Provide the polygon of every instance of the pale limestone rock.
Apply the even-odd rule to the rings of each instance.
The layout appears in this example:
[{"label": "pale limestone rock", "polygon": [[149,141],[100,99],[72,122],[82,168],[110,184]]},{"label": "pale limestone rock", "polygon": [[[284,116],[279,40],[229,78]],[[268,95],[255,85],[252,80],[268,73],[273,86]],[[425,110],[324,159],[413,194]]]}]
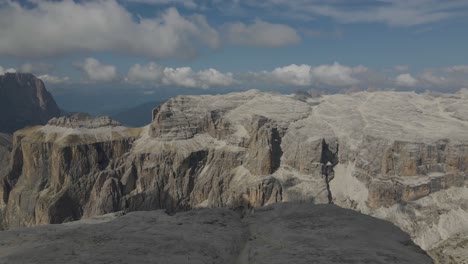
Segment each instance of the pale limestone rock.
[{"label": "pale limestone rock", "polygon": [[3,218],[8,228],[62,222],[122,210],[126,211],[164,209],[175,211],[201,207],[256,207],[283,201],[309,201],[315,203],[333,203],[391,221],[410,234],[423,249],[430,249],[440,242],[468,230],[467,214],[468,192],[467,184],[468,156],[468,121],[460,118],[468,109],[468,97],[461,94],[433,96],[425,94],[386,92],[365,92],[348,95],[330,95],[298,100],[293,97],[256,91],[213,96],[182,96],[171,99],[154,112],[153,124],[143,128],[131,129],[105,122],[106,126],[78,126],[60,125],[68,122],[53,122],[47,126],[25,129],[15,133],[10,170],[6,178],[9,189]]},{"label": "pale limestone rock", "polygon": [[0,133],[0,179],[4,179],[3,178],[8,171],[8,167],[10,162],[10,154],[12,147],[12,137],[9,135]]},{"label": "pale limestone rock", "polygon": [[440,243],[430,251],[428,252],[430,256],[434,259],[435,264],[468,264],[468,234],[460,235],[452,237]]},{"label": "pale limestone rock", "polygon": [[10,155],[12,147],[12,139],[10,135],[0,133],[0,230],[4,229],[3,228],[3,211],[6,205],[6,200],[8,192],[8,186],[5,185],[5,178],[9,171]]},{"label": "pale limestone rock", "polygon": [[86,128],[91,129],[103,127],[113,127],[122,126],[119,122],[112,120],[112,118],[108,116],[101,116],[93,118],[93,117],[87,114],[83,113],[76,113],[71,115],[54,118],[48,121],[47,125],[68,128]]}]

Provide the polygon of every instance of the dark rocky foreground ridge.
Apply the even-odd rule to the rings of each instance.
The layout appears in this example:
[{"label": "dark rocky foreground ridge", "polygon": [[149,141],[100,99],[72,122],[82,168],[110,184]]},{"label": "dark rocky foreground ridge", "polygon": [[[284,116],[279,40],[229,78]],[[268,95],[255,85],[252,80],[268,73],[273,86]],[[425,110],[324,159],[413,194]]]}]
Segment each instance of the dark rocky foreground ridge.
[{"label": "dark rocky foreground ridge", "polygon": [[431,258],[411,241],[410,237],[391,223],[332,205],[314,205],[309,204],[279,204],[261,208],[253,213],[249,212],[242,217],[240,213],[225,209],[207,209],[188,211],[170,216],[162,211],[135,212],[119,217],[109,215],[95,219],[91,219],[60,225],[52,225],[1,232],[0,263],[4,264],[45,263],[54,264],[71,263],[163,263],[167,264],[184,263],[200,264],[211,263],[237,264],[312,263],[322,264],[371,263],[379,264],[392,263],[424,264],[432,263]]},{"label": "dark rocky foreground ridge", "polygon": [[32,74],[16,73],[7,73],[0,76],[0,133],[12,133],[17,130],[30,125],[45,125],[50,118],[59,116],[61,112],[50,93],[46,89],[43,82]]},{"label": "dark rocky foreground ridge", "polygon": [[465,261],[466,244],[460,243],[454,248],[447,241],[456,237],[464,241],[468,233],[468,190],[467,186],[468,154],[468,95],[466,91],[451,95],[434,96],[425,94],[382,92],[323,96],[319,98],[303,98],[252,91],[218,96],[181,96],[170,100],[154,111],[153,123],[143,128],[125,128],[108,119],[88,120],[55,119],[45,126],[28,127],[14,133],[8,171],[0,176],[0,213],[4,229],[65,222],[114,212],[165,209],[172,211],[209,207],[252,208],[282,202],[298,201],[318,204],[331,203],[390,221],[409,234],[418,245],[431,252],[450,252],[454,264]]}]

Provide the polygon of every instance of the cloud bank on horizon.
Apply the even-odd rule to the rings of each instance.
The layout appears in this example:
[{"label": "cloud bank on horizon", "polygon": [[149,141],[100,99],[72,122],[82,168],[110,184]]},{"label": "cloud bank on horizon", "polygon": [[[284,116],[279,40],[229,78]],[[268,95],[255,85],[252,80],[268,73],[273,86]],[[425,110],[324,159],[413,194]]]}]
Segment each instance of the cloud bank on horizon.
[{"label": "cloud bank on horizon", "polygon": [[215,89],[228,87],[247,88],[290,87],[294,89],[407,89],[456,90],[468,86],[468,53],[462,48],[468,46],[468,38],[464,32],[468,23],[468,2],[463,0],[296,0],[233,0],[229,1],[207,0],[136,0],[58,1],[30,0],[22,1],[0,0],[0,75],[9,72],[32,72],[47,83],[59,87],[75,84],[118,83],[130,88],[156,89],[160,87],[177,87],[199,89]]}]

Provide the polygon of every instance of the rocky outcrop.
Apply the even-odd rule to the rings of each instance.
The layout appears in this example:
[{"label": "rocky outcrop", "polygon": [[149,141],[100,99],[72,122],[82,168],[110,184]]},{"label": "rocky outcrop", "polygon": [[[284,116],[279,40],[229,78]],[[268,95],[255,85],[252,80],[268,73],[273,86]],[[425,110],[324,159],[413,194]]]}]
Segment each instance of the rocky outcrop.
[{"label": "rocky outcrop", "polygon": [[8,170],[10,155],[10,154],[12,147],[12,137],[9,135],[0,133],[0,175],[4,175]]},{"label": "rocky outcrop", "polygon": [[55,126],[67,128],[81,128],[94,129],[102,127],[112,127],[123,126],[118,122],[113,120],[111,117],[107,116],[92,117],[91,115],[84,113],[76,113],[56,118],[53,118],[46,123],[50,126]]},{"label": "rocky outcrop", "polygon": [[123,210],[127,211],[165,209],[171,212],[201,207],[220,207],[243,208],[258,207],[278,202],[305,201],[317,204],[332,203],[391,221],[410,234],[423,249],[431,249],[440,242],[467,231],[468,203],[467,173],[468,157],[468,120],[464,114],[468,112],[468,98],[463,93],[436,97],[426,94],[383,92],[323,96],[298,100],[294,97],[253,91],[216,96],[183,96],[172,99],[153,111],[153,121],[148,127],[131,129],[120,126],[112,121],[90,120],[74,125],[67,119],[57,119],[46,126],[24,129],[15,133],[10,170],[6,178],[6,203],[4,211],[4,223],[6,228],[63,222]]},{"label": "rocky outcrop", "polygon": [[10,135],[0,133],[0,230],[4,229],[3,228],[2,222],[3,216],[3,211],[6,205],[5,200],[6,202],[8,191],[6,188],[5,182],[6,176],[9,172],[10,157],[10,153],[12,148],[12,139]]},{"label": "rocky outcrop", "polygon": [[459,235],[448,238],[450,239],[445,240],[438,244],[429,251],[430,256],[434,259],[434,263],[439,264],[463,264],[467,263],[468,257],[468,234],[459,234]]},{"label": "rocky outcrop", "polygon": [[[327,205],[314,205],[310,204],[281,204],[260,209],[244,215],[225,209],[204,209],[180,213],[170,216],[162,211],[136,212],[119,217],[112,215],[60,225],[47,226],[3,232],[0,247],[0,263],[14,264],[19,263],[161,263],[237,263],[241,264],[254,263],[341,263],[397,263],[428,264],[432,262],[429,256],[411,241],[409,236],[390,223],[349,210]],[[372,233],[367,228],[372,226]]]},{"label": "rocky outcrop", "polygon": [[0,132],[7,133],[12,133],[17,130],[27,126],[46,124],[50,118],[59,116],[61,112],[50,93],[46,89],[43,82],[32,74],[16,73],[7,73],[4,75],[0,75]]},{"label": "rocky outcrop", "polygon": [[122,169],[120,164],[116,165],[116,161],[123,160],[139,131],[118,127],[81,128],[78,135],[73,128],[50,126],[46,126],[39,129],[31,128],[22,130],[14,134],[14,145],[12,153],[11,172],[7,175],[5,183],[9,191],[7,197],[7,204],[5,208],[4,224],[9,227],[18,226],[28,226],[47,223],[60,223],[67,221],[79,219],[83,216],[108,213],[121,208],[113,204],[114,200],[107,195],[114,197],[119,194],[120,185],[112,185],[112,177]]}]

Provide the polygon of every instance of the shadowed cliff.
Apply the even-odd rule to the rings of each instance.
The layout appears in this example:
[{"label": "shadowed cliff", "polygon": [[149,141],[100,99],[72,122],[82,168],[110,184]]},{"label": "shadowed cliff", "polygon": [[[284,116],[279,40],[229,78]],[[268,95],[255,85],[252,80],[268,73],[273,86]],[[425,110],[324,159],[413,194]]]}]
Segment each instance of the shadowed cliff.
[{"label": "shadowed cliff", "polygon": [[61,112],[50,93],[46,89],[43,82],[32,74],[18,73],[7,73],[4,75],[0,75],[0,132],[7,133],[12,133],[17,130],[27,126],[36,125],[44,125],[50,118],[59,116]]}]

